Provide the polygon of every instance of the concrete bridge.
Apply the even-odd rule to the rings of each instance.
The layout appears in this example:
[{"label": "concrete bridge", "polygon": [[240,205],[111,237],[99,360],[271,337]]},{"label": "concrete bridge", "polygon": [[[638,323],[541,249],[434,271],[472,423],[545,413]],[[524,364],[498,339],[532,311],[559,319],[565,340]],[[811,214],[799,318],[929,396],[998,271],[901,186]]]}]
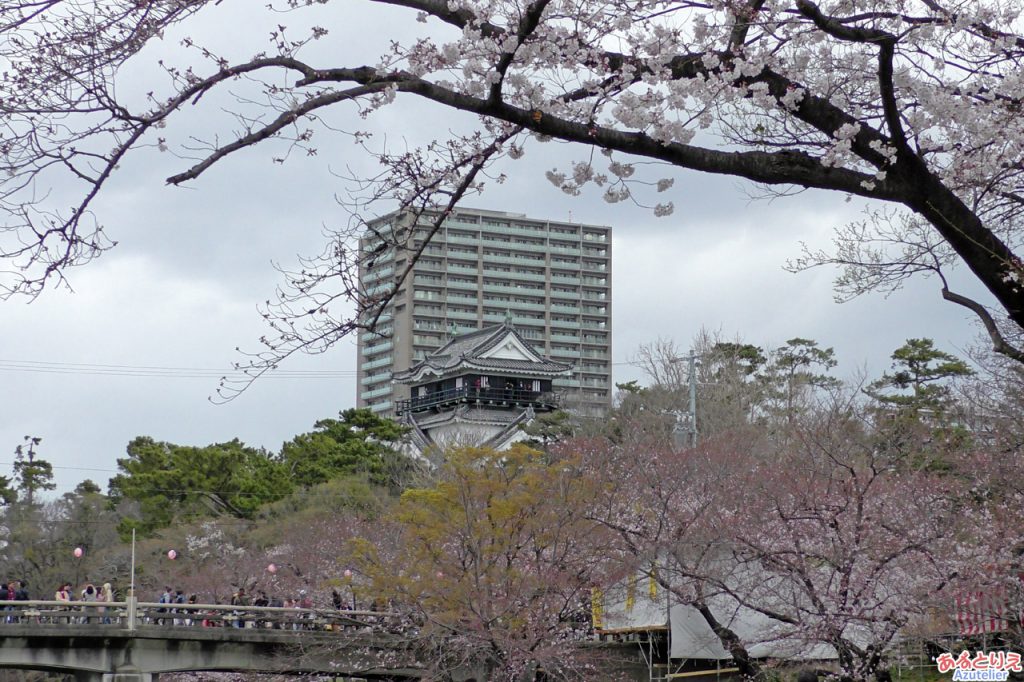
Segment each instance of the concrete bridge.
[{"label": "concrete bridge", "polygon": [[[423,677],[423,666],[414,659],[401,625],[393,614],[367,611],[349,611],[191,604],[181,606],[132,601],[104,603],[37,601],[0,601],[0,668],[32,669],[74,674],[84,682],[153,682],[160,673],[195,671],[229,671],[330,674],[337,677],[367,680],[412,681]],[[467,673],[462,680],[474,680],[473,674]]]}]

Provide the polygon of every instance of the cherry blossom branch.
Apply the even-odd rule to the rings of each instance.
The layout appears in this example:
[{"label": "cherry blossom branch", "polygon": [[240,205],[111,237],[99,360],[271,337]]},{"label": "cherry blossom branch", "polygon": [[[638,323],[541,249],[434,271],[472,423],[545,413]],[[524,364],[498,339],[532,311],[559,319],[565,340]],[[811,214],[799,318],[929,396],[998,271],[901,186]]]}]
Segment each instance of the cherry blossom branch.
[{"label": "cherry blossom branch", "polygon": [[878,65],[878,82],[887,127],[900,154],[912,154],[900,118],[893,80],[893,63],[897,39],[895,35],[885,31],[860,27],[849,27],[823,14],[817,5],[810,0],[797,0],[797,8],[802,14],[812,20],[816,26],[829,35],[845,41],[876,44],[879,48]]}]

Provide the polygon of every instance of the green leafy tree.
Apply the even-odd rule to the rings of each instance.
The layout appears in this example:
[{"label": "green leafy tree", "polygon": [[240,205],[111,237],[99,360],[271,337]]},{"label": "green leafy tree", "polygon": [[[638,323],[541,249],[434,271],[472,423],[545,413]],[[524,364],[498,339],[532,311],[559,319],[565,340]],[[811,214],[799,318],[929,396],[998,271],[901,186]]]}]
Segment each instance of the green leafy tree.
[{"label": "green leafy tree", "polygon": [[838,389],[842,382],[826,373],[837,365],[833,348],[822,348],[813,340],[796,337],[787,341],[785,345],[772,351],[769,363],[764,367],[763,378],[767,403],[765,409],[770,417],[780,418],[789,425],[801,407],[800,403],[812,389]]},{"label": "green leafy tree", "polygon": [[767,362],[767,357],[762,347],[740,341],[722,341],[711,335],[702,332],[695,344],[695,351],[698,357],[696,370],[697,392],[697,426],[701,438],[709,437],[743,427],[755,420],[760,413],[764,398],[764,388],[758,374]]},{"label": "green leafy tree", "polygon": [[[840,382],[827,374],[836,364],[832,348],[820,348],[816,341],[795,337],[779,348],[768,350],[740,339],[724,340],[719,334],[703,330],[694,340],[697,426],[701,437],[710,437],[761,422],[786,426],[798,409],[802,409],[814,390],[838,388]],[[637,353],[637,363],[655,384],[643,389],[635,381],[620,385],[620,415],[635,424],[643,411],[641,422],[651,429],[675,428],[678,434],[689,429],[689,351],[684,351],[669,340],[660,339],[654,343],[642,346]]]},{"label": "green leafy tree", "polygon": [[406,432],[405,428],[391,420],[377,415],[365,408],[343,410],[337,419],[323,419],[316,422],[313,431],[299,435],[282,445],[280,459],[289,480],[299,487],[310,487],[343,475],[366,475],[374,484],[402,487],[402,483],[410,473],[411,461],[396,451],[397,445]]},{"label": "green leafy tree", "polygon": [[550,445],[572,437],[578,429],[578,422],[571,413],[561,410],[538,414],[534,419],[519,428],[530,437],[527,442],[545,451]]},{"label": "green leafy tree", "polygon": [[973,376],[973,370],[961,359],[935,348],[932,339],[910,339],[892,354],[892,370],[870,384],[864,391],[876,402],[877,425],[876,430],[879,447],[902,465],[939,471],[949,470],[953,455],[969,445],[973,436],[960,417],[960,408],[953,396],[952,385],[954,380]]},{"label": "green leafy tree", "polygon": [[393,512],[380,525],[378,537],[356,541],[354,563],[372,593],[406,610],[423,626],[410,635],[438,679],[449,679],[450,668],[472,663],[488,670],[487,679],[534,681],[538,668],[548,673],[543,679],[602,679],[597,669],[584,672],[586,651],[576,646],[570,634],[586,620],[580,605],[588,599],[591,585],[603,582],[605,531],[584,513],[596,494],[577,460],[570,458],[552,462],[542,453],[518,444],[501,453],[482,448],[464,448],[448,451],[438,482],[432,487],[407,489]]},{"label": "green leafy tree", "polygon": [[127,446],[128,457],[116,460],[121,473],[110,480],[110,496],[114,504],[132,500],[137,506],[138,518],[124,520],[121,524],[122,534],[134,527],[144,536],[179,520],[224,515],[249,519],[262,504],[279,499],[292,491],[292,485],[281,464],[262,450],[248,447],[238,440],[203,447],[183,446],[157,441],[149,437],[138,437]]},{"label": "green leafy tree", "polygon": [[15,447],[15,459],[13,467],[17,490],[24,495],[25,503],[31,506],[37,502],[36,495],[37,491],[54,490],[56,486],[53,480],[53,473],[52,466],[49,462],[36,458],[36,448],[41,442],[42,438],[30,436],[24,436],[24,443]]},{"label": "green leafy tree", "polygon": [[14,503],[17,499],[17,491],[12,485],[13,481],[10,477],[0,476],[0,506],[7,507]]},{"label": "green leafy tree", "polygon": [[910,339],[892,354],[892,370],[870,384],[865,392],[881,404],[918,415],[925,413],[941,416],[951,405],[951,393],[950,380],[972,375],[973,371],[964,361],[946,352],[936,349],[931,339]]}]

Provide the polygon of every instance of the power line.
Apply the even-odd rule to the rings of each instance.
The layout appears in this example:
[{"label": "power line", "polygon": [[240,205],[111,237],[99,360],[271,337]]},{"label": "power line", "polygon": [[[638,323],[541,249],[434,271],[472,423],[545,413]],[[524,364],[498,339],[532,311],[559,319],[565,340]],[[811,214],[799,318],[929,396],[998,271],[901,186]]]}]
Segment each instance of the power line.
[{"label": "power line", "polygon": [[[51,468],[56,469],[62,469],[99,472],[112,473],[117,473],[118,470],[114,469],[99,468],[79,467],[71,466],[51,465]],[[0,462],[0,466],[13,466],[14,462]]]},{"label": "power line", "polygon": [[[92,363],[72,363],[28,360],[0,360],[0,371],[53,374],[61,374],[105,376],[152,377],[218,379],[222,377],[243,379],[248,377],[244,369],[227,369],[217,368],[131,365]],[[291,379],[340,379],[353,378],[358,374],[355,370],[284,370],[279,369],[263,374],[263,378]]]}]

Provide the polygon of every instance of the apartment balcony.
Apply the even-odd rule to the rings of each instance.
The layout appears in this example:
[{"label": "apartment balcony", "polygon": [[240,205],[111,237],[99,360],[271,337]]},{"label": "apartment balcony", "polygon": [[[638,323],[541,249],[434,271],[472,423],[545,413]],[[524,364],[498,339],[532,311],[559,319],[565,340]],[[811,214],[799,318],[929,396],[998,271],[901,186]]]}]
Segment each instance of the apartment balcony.
[{"label": "apartment balcony", "polygon": [[369,406],[369,408],[373,413],[378,414],[390,411],[392,405],[392,401],[385,401],[383,402],[374,404]]},{"label": "apartment balcony", "polygon": [[556,313],[579,314],[580,310],[579,306],[560,303],[553,303],[551,306],[551,312]]},{"label": "apartment balcony", "polygon": [[363,400],[369,400],[374,398],[392,394],[394,388],[389,384],[379,388],[362,392],[359,397]]},{"label": "apartment balcony", "polygon": [[476,290],[480,287],[477,282],[466,282],[450,281],[450,280],[444,284],[449,289],[455,289]]},{"label": "apartment balcony", "polygon": [[[378,334],[382,334],[385,330],[390,328],[390,324],[393,320],[393,315],[389,312],[379,314],[375,321],[375,328]],[[359,322],[363,325],[368,325],[372,322],[374,322],[374,315],[369,313],[360,316]]]},{"label": "apartment balcony", "polygon": [[367,288],[364,293],[364,296],[369,297],[373,297],[381,293],[389,292],[394,290],[394,284],[390,282],[383,282]]},{"label": "apartment balcony", "polygon": [[363,371],[368,371],[382,367],[391,365],[393,358],[389,356],[387,356],[372,361],[363,363],[362,366]]},{"label": "apartment balcony", "polygon": [[528,237],[543,237],[547,235],[546,228],[535,229],[515,226],[503,226],[501,227],[482,224],[480,226],[484,231],[488,232],[506,234],[515,234]]},{"label": "apartment balcony", "polygon": [[386,277],[390,277],[394,272],[394,266],[389,266],[378,270],[373,270],[365,273],[362,279],[364,283],[369,284]]},{"label": "apartment balcony", "polygon": [[563,285],[579,285],[581,282],[580,276],[562,275],[556,273],[552,273],[551,280],[552,284]]},{"label": "apartment balcony", "polygon": [[518,301],[508,301],[507,307],[511,307],[513,312],[517,310],[536,310],[539,312],[546,312],[548,308],[544,303],[522,303]]},{"label": "apartment balcony", "polygon": [[480,241],[480,237],[460,236],[448,236],[445,241],[450,244],[454,244],[479,245]]},{"label": "apartment balcony", "polygon": [[391,351],[393,348],[393,343],[389,341],[387,342],[365,346],[362,350],[363,357],[367,357],[387,351]]},{"label": "apartment balcony", "polygon": [[572,334],[552,332],[549,338],[553,341],[562,341],[566,342],[579,343],[580,339],[578,335]]},{"label": "apartment balcony", "polygon": [[445,315],[445,317],[450,319],[473,320],[478,320],[477,312],[457,311],[448,310]]},{"label": "apartment balcony", "polygon": [[481,240],[485,247],[489,245],[495,248],[505,249],[510,251],[529,252],[544,254],[548,252],[549,250],[546,244],[521,243],[493,240],[489,240],[485,238]]},{"label": "apartment balcony", "polygon": [[480,222],[477,220],[471,220],[449,217],[444,222],[444,226],[449,227],[454,227],[458,228],[461,227],[476,230],[480,228]]},{"label": "apartment balcony", "polygon": [[380,384],[381,382],[390,381],[391,377],[391,371],[385,372],[363,377],[359,383],[363,386],[368,386],[372,384]]},{"label": "apartment balcony", "polygon": [[516,280],[538,282],[546,282],[546,278],[543,274],[539,274],[518,272],[505,273],[495,272],[489,272],[485,269],[485,274],[504,276],[512,280]]},{"label": "apartment balcony", "polygon": [[[513,312],[513,325],[536,325],[543,326],[545,323],[544,319],[539,319],[517,316]],[[504,322],[508,313],[485,313],[483,317],[485,322]]]},{"label": "apartment balcony", "polygon": [[[509,285],[500,285],[484,283],[482,286],[483,292],[498,293],[506,293],[543,296],[545,292],[543,287],[535,288],[520,287]],[[508,275],[508,273],[500,273],[503,275]]]},{"label": "apartment balcony", "polygon": [[579,247],[551,246],[547,249],[552,253],[558,254],[569,255],[580,255],[581,251]]},{"label": "apartment balcony", "polygon": [[581,297],[578,291],[573,291],[565,292],[552,289],[550,292],[550,298],[564,298],[568,299],[577,300]]},{"label": "apartment balcony", "polygon": [[531,267],[545,267],[545,261],[543,258],[535,259],[523,258],[511,256],[501,256],[484,254],[483,258],[485,263],[485,268],[488,262],[493,262]]},{"label": "apartment balcony", "polygon": [[552,320],[550,323],[554,335],[556,329],[564,329],[577,330],[581,328],[581,324],[577,321]]},{"label": "apartment balcony", "polygon": [[424,347],[435,348],[440,347],[443,343],[442,338],[414,334],[412,340],[414,347]]}]

